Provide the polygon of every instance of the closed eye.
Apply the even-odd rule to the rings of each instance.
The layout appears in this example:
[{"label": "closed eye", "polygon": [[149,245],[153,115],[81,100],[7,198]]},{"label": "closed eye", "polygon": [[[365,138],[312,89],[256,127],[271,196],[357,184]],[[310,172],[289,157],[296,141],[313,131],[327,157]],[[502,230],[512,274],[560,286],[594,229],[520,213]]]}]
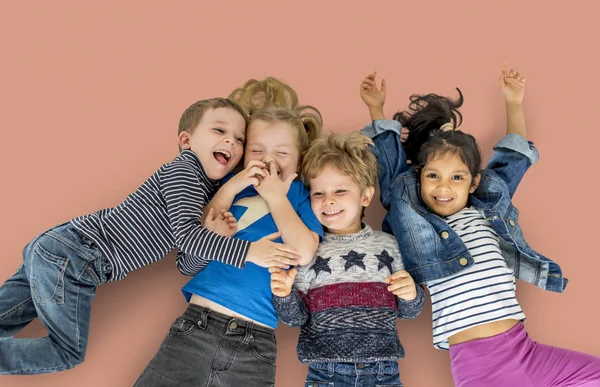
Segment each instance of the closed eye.
[{"label": "closed eye", "polygon": [[323,196],[323,193],[321,192],[316,192],[311,195],[314,197],[319,197]]},{"label": "closed eye", "polygon": [[337,194],[343,194],[347,192],[348,191],[343,189],[339,189],[334,192]]},{"label": "closed eye", "polygon": [[225,133],[224,132],[224,130],[220,128],[213,128],[213,130],[221,134]]},{"label": "closed eye", "polygon": [[245,141],[245,139],[240,137],[237,137],[236,140],[237,141],[241,144],[243,145]]}]

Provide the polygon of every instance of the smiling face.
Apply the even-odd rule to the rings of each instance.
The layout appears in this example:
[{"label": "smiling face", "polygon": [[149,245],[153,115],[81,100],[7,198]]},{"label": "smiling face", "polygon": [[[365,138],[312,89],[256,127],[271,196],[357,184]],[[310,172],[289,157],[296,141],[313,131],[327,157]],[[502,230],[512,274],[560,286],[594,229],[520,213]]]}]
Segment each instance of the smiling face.
[{"label": "smiling face", "polygon": [[241,114],[232,108],[217,108],[207,110],[196,127],[191,134],[187,131],[180,132],[179,137],[180,147],[194,152],[199,159],[208,177],[213,180],[219,180],[232,171],[242,158],[246,124]]},{"label": "smiling face", "polygon": [[446,153],[433,159],[426,163],[421,172],[421,196],[426,205],[435,213],[440,216],[448,216],[454,214],[464,208],[468,202],[469,194],[473,193],[479,184],[480,174],[473,179],[468,167],[460,158],[458,155],[451,153]]},{"label": "smiling face", "polygon": [[320,223],[326,228],[329,233],[336,234],[350,234],[359,232],[362,227],[362,218],[363,208],[368,206],[372,198],[374,191],[374,187],[367,187],[364,191],[360,188],[353,178],[348,175],[341,172],[332,165],[327,164],[318,175],[310,180],[311,207]]},{"label": "smiling face", "polygon": [[250,161],[257,160],[264,162],[269,167],[270,163],[274,162],[277,169],[279,178],[283,181],[292,174],[297,172],[300,160],[300,154],[298,148],[298,141],[295,131],[297,130],[285,122],[278,122],[270,123],[265,121],[257,120],[251,123],[248,128],[246,146],[244,157],[244,166],[246,167]]}]

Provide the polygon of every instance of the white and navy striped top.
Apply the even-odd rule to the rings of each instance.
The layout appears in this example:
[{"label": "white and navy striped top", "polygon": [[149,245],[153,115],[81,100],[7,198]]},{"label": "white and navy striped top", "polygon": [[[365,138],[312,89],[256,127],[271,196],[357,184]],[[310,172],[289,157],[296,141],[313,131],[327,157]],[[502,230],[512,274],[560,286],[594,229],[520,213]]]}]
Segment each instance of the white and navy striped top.
[{"label": "white and navy striped top", "polygon": [[515,296],[516,285],[514,273],[507,265],[501,254],[498,236],[481,214],[474,207],[468,207],[444,219],[463,241],[475,261],[474,265],[450,277],[426,283],[432,299],[433,342],[436,349],[449,350],[448,337],[472,327],[486,323],[508,319],[524,320],[525,316]]},{"label": "white and navy striped top", "polygon": [[179,249],[176,260],[178,269],[185,275],[194,275],[206,266],[212,259],[239,267],[243,267],[250,242],[221,236],[201,226],[202,211],[216,190],[218,183],[211,181],[206,174],[198,158],[192,151],[184,150],[170,163],[165,164],[147,180],[119,206],[98,211],[86,216],[75,218],[70,221],[74,228],[95,243],[112,266],[110,281],[123,279],[129,272],[159,260],[175,248]]}]

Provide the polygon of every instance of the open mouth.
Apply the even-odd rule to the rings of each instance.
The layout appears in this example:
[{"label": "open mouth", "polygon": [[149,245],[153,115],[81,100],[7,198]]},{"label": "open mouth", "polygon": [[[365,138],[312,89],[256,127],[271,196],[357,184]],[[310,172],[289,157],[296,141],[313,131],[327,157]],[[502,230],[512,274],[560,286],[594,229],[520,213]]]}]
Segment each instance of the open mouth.
[{"label": "open mouth", "polygon": [[215,158],[220,164],[225,165],[228,163],[231,158],[231,153],[225,150],[220,149],[213,152],[214,159]]}]

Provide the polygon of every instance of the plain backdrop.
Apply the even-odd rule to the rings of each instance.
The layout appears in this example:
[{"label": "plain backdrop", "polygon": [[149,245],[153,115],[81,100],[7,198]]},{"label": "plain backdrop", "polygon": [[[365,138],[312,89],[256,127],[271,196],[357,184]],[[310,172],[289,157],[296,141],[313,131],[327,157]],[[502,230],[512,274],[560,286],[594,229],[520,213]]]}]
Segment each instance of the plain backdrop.
[{"label": "plain backdrop", "polygon": [[[229,1],[129,2],[109,0],[94,2],[62,1],[46,2],[0,2],[0,162],[1,168],[0,283],[13,274],[22,262],[21,250],[36,234],[76,216],[119,204],[162,164],[177,156],[177,124],[181,113],[195,100],[227,94],[250,78],[279,77],[296,89],[302,103],[311,104],[322,110],[327,130],[348,131],[360,129],[369,119],[358,93],[361,79],[374,70],[388,82],[388,93],[385,110],[388,115],[406,107],[409,94],[432,92],[455,96],[454,87],[460,87],[465,96],[463,129],[477,136],[486,160],[494,143],[504,135],[505,121],[498,76],[504,62],[520,70],[528,78],[525,99],[528,134],[541,152],[540,162],[529,170],[514,199],[527,240],[539,251],[560,263],[570,282],[564,294],[547,292],[519,281],[517,295],[527,316],[527,329],[535,341],[600,355],[598,296],[598,193],[598,95],[598,3],[590,1],[560,2],[524,1],[366,1]],[[41,376],[0,376],[0,386],[30,387],[131,386],[156,351],[170,325],[186,306],[179,289],[188,280],[176,270],[173,255],[131,274],[125,281],[100,286],[94,303],[86,362],[72,370]],[[431,310],[429,302],[418,319],[398,322],[399,333],[408,355],[400,363],[403,383],[411,387],[452,387],[448,353],[432,349]],[[307,367],[297,361],[295,349],[299,330],[278,327],[277,387],[303,387]],[[384,213],[378,200],[369,208],[367,221],[378,230]],[[26,328],[22,335],[46,335],[38,321]]]}]

